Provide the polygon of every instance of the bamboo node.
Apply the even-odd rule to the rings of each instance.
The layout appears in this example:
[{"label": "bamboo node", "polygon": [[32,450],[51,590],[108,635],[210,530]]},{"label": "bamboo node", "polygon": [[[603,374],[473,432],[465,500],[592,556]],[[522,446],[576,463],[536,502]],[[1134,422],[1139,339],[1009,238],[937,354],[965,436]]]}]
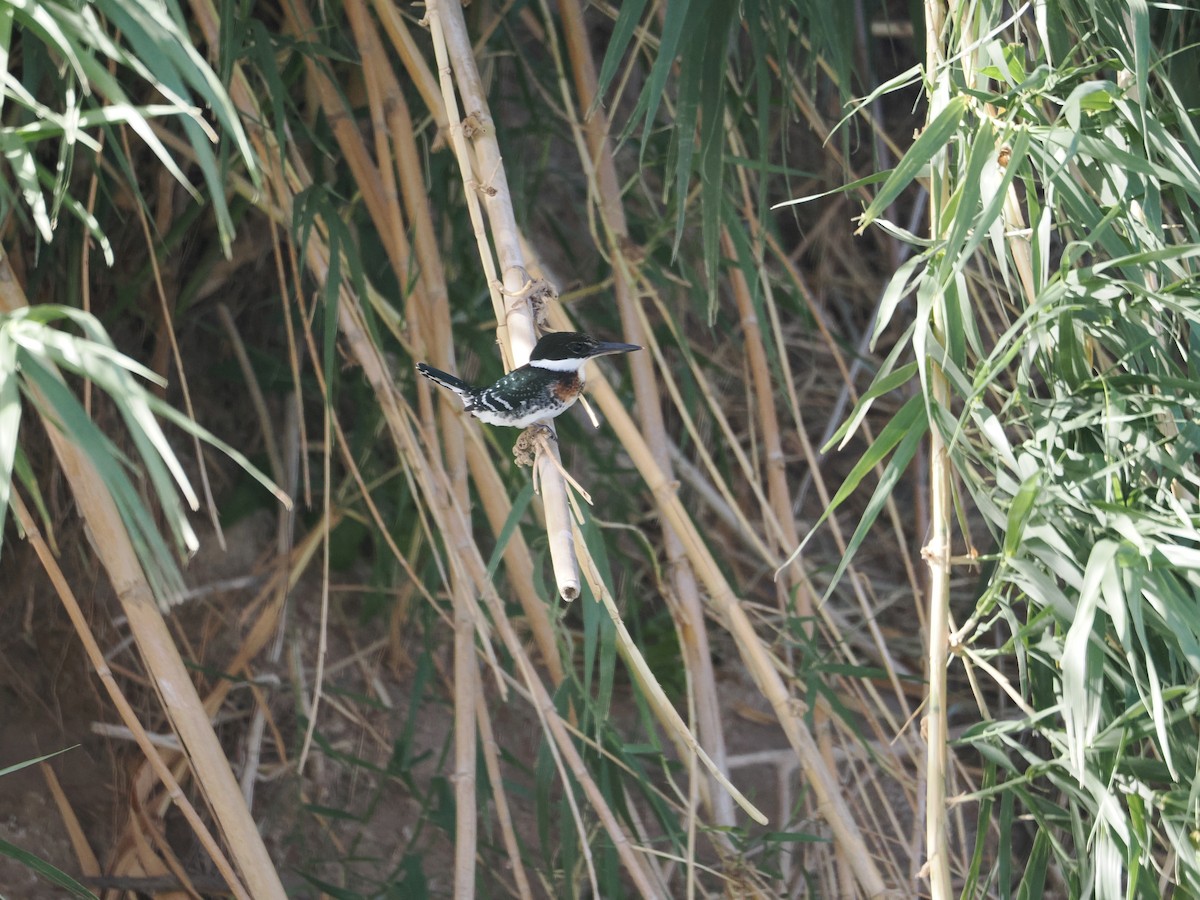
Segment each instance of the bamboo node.
[{"label": "bamboo node", "polygon": [[469,113],[462,121],[462,133],[467,140],[474,140],[475,137],[486,134],[488,130],[479,113]]},{"label": "bamboo node", "polygon": [[523,280],[520,286],[512,290],[508,289],[503,282],[494,279],[492,283],[498,292],[502,295],[513,300],[518,300],[523,303],[528,293],[535,289],[537,283],[533,280],[529,278],[528,274],[520,267],[513,267],[510,271],[515,271],[519,273]]},{"label": "bamboo node", "polygon": [[471,188],[472,188],[482,195],[488,197],[494,197],[497,193],[496,189],[490,185],[484,184],[477,181],[473,180],[469,182]]},{"label": "bamboo node", "polygon": [[643,246],[636,242],[627,235],[619,235],[617,241],[621,255],[630,264],[636,266],[644,262],[646,257],[646,252]]}]

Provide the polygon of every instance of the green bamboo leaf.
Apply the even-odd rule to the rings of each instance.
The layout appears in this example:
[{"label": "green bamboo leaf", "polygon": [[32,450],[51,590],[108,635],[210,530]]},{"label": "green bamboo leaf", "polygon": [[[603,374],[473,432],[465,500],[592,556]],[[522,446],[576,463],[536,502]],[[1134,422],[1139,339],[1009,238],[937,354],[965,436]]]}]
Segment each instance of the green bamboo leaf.
[{"label": "green bamboo leaf", "polygon": [[[606,721],[609,715],[616,670],[617,649],[616,626],[598,598],[593,595],[590,588],[585,585],[584,628],[584,689],[591,702],[598,721]],[[608,558],[608,551],[604,536],[591,516],[585,510],[585,520],[580,530],[599,575],[607,590],[615,596],[615,584]],[[598,677],[594,693],[591,688],[593,669],[598,659],[599,665]]]},{"label": "green bamboo leaf", "polygon": [[790,206],[808,203],[834,195],[854,192],[860,187],[869,186],[884,181],[890,177],[891,171],[884,171],[874,173],[819,193],[808,195],[793,199],[779,202],[771,206],[772,211]]},{"label": "green bamboo leaf", "polygon": [[1096,614],[1102,591],[1112,594],[1120,591],[1115,566],[1120,545],[1110,540],[1099,540],[1089,555],[1077,606],[1063,643],[1062,676],[1063,711],[1070,771],[1082,783],[1087,774],[1087,754],[1098,731],[1100,719],[1100,689],[1102,658],[1093,636]]},{"label": "green bamboo leaf", "polygon": [[512,506],[496,539],[496,543],[488,563],[486,576],[488,581],[492,581],[519,522],[530,504],[534,493],[531,479],[512,502]]},{"label": "green bamboo leaf", "polygon": [[71,20],[61,8],[55,8],[53,13],[48,5],[37,0],[6,0],[4,5],[13,11],[13,18],[45,44],[62,56],[71,67],[80,82],[86,83],[81,64],[77,42],[70,39],[61,27],[61,23]]},{"label": "green bamboo leaf", "polygon": [[[10,4],[2,4],[0,8],[0,72],[8,74],[9,70],[10,48],[15,11],[14,7]],[[2,112],[6,91],[0,89],[0,112]]]},{"label": "green bamboo leaf", "polygon": [[680,0],[666,7],[661,34],[659,48],[645,85],[639,97],[629,124],[622,136],[626,136],[639,119],[644,120],[641,153],[644,154],[652,130],[659,106],[666,90],[666,84],[688,25],[688,14],[691,0]]},{"label": "green bamboo leaf", "polygon": [[[887,503],[925,436],[928,425],[928,421],[924,414],[924,397],[919,394],[914,396],[887,426],[909,422],[894,450],[854,532],[822,598],[822,603],[830,597]],[[851,474],[856,474],[862,463],[861,459]],[[882,431],[876,444],[884,437]]]},{"label": "green bamboo leaf", "polygon": [[857,431],[859,426],[878,398],[889,394],[910,382],[917,375],[918,367],[914,361],[903,365],[891,372],[877,377],[862,395],[846,421],[823,447],[821,452],[826,453],[835,446],[842,450]]},{"label": "green bamboo leaf", "polygon": [[1024,871],[1017,893],[1018,900],[1040,900],[1044,895],[1046,879],[1051,861],[1052,844],[1048,832],[1042,828],[1035,833],[1033,844],[1024,866]]},{"label": "green bamboo leaf", "polygon": [[932,255],[927,252],[910,257],[902,264],[891,277],[880,300],[870,346],[873,351],[878,340],[892,320],[898,306],[911,292],[924,276],[924,269]]},{"label": "green bamboo leaf", "polygon": [[601,103],[610,86],[631,39],[640,22],[648,0],[629,0],[620,5],[619,9],[600,69],[596,94],[591,112]]},{"label": "green bamboo leaf", "polygon": [[39,857],[0,838],[0,853],[12,858],[54,885],[67,892],[69,896],[86,900],[99,900],[92,892],[73,878]]},{"label": "green bamboo leaf", "polygon": [[[785,568],[800,554],[819,528],[857,488],[866,475],[898,448],[904,446],[909,457],[902,462],[906,466],[917,444],[912,444],[910,453],[907,444],[914,436],[918,439],[924,434],[927,424],[924,412],[924,397],[919,394],[909,399],[884,427],[847,475],[836,493],[806,536],[780,568]],[[844,556],[841,570],[848,563],[853,554],[848,551]],[[890,487],[895,481],[885,473]],[[877,488],[873,502],[880,492]]]},{"label": "green bamboo leaf", "polygon": [[0,326],[0,547],[3,539],[3,526],[7,519],[11,492],[13,471],[18,450],[18,438],[21,416],[21,405],[18,382],[17,346],[8,339],[7,331]]},{"label": "green bamboo leaf", "polygon": [[859,226],[856,233],[861,233],[893,203],[896,199],[926,168],[933,157],[944,149],[956,132],[968,108],[970,98],[961,95],[952,98],[934,121],[929,124],[905,154],[878,193],[858,220]]},{"label": "green bamboo leaf", "polygon": [[57,427],[71,443],[83,449],[94,466],[128,530],[131,541],[157,599],[163,608],[171,606],[183,592],[183,580],[177,564],[162,538],[157,524],[124,471],[127,462],[91,420],[81,405],[58,376],[46,368],[34,353],[21,353],[18,358],[23,375],[38,391],[48,405],[43,411],[50,427]]},{"label": "green bamboo leaf", "polygon": [[28,147],[13,135],[0,133],[0,151],[4,154],[27,207],[42,239],[48,242],[53,238],[53,224],[50,219],[49,210],[40,186],[39,167]]},{"label": "green bamboo leaf", "polygon": [[[702,114],[699,140],[701,192],[702,243],[709,293],[708,322],[715,323],[720,253],[719,244],[723,208],[725,201],[722,184],[726,118],[724,100],[730,25],[735,22],[735,4],[715,3],[711,9],[712,18],[706,31],[707,37],[701,51]],[[677,253],[682,231],[682,219],[677,224],[675,248]],[[750,278],[754,285],[757,279]]]},{"label": "green bamboo leaf", "polygon": [[1003,552],[1006,557],[1014,556],[1021,545],[1026,524],[1029,520],[1039,496],[1041,487],[1042,472],[1038,470],[1028,477],[1021,485],[1010,505],[1004,537]]},{"label": "green bamboo leaf", "polygon": [[38,757],[26,760],[1,768],[0,769],[0,777],[8,775],[29,767],[49,760],[77,748],[80,745],[76,744]]}]

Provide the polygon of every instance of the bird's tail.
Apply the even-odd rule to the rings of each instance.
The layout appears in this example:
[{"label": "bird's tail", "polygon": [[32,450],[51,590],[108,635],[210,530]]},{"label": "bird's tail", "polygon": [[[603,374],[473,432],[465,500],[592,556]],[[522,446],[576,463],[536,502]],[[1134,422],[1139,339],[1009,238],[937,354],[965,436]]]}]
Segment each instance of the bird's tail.
[{"label": "bird's tail", "polygon": [[436,383],[453,391],[467,402],[473,390],[471,386],[457,377],[433,367],[425,363],[417,363],[417,369],[420,374]]}]

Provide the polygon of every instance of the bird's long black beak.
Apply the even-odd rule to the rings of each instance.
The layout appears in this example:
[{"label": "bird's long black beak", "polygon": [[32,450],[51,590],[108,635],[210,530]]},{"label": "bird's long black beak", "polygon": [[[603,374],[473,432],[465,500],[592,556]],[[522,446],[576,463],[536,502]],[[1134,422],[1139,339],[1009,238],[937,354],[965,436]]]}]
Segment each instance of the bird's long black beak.
[{"label": "bird's long black beak", "polygon": [[595,357],[635,351],[643,349],[641,346],[626,343],[614,342],[597,342],[590,352],[588,357]]}]

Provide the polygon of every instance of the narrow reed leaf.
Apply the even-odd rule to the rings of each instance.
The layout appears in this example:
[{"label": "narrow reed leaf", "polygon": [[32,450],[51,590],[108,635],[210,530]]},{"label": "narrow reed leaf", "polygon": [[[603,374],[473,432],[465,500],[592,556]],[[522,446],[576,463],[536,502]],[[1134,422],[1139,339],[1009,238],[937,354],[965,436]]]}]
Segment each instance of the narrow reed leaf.
[{"label": "narrow reed leaf", "polygon": [[37,164],[32,153],[24,143],[13,135],[0,133],[0,149],[7,161],[27,207],[42,239],[48,242],[53,238],[53,225],[50,219],[49,210],[41,190]]},{"label": "narrow reed leaf", "polygon": [[[57,427],[68,440],[85,451],[117,508],[160,606],[166,608],[176,602],[183,592],[183,580],[174,556],[161,538],[157,524],[124,471],[125,462],[111,442],[89,418],[82,406],[58,376],[49,371],[34,354],[26,353],[19,357],[21,370],[26,379],[36,387],[49,406],[41,412],[51,420],[47,427]],[[175,537],[183,543],[182,536],[176,533]]]},{"label": "narrow reed leaf", "polygon": [[1040,486],[1043,473],[1039,470],[1030,475],[1022,484],[1012,500],[1008,511],[1007,524],[1004,533],[1003,553],[1007,557],[1015,556],[1022,542],[1025,526],[1029,520],[1040,493]]},{"label": "narrow reed leaf", "polygon": [[95,894],[73,878],[39,857],[0,838],[0,853],[15,860],[65,892],[68,896],[85,900],[98,900]]},{"label": "narrow reed leaf", "polygon": [[[616,671],[617,649],[617,630],[614,622],[606,612],[599,598],[595,597],[585,579],[584,628],[584,689],[593,704],[598,721],[607,721],[609,714]],[[608,559],[608,551],[604,535],[591,515],[586,510],[580,531],[599,575],[606,589],[614,596],[616,586]],[[599,662],[598,677],[593,689],[592,681],[597,661]]]},{"label": "narrow reed leaf", "polygon": [[[925,436],[928,421],[924,414],[924,398],[919,394],[909,400],[886,427],[885,431],[899,421],[908,421],[908,428],[903,431],[855,530],[832,576],[822,599],[826,600],[830,597],[858,550],[869,534],[879,515],[883,510]],[[863,459],[875,455],[873,444]],[[882,431],[875,444],[884,438]],[[855,467],[855,473],[862,464],[861,460]]]},{"label": "narrow reed leaf", "polygon": [[1046,879],[1052,861],[1051,854],[1052,845],[1048,832],[1040,828],[1034,836],[1033,844],[1024,866],[1024,872],[1017,893],[1018,900],[1040,900],[1045,894]]},{"label": "narrow reed leaf", "polygon": [[486,576],[488,581],[493,581],[497,570],[503,558],[504,553],[510,543],[512,536],[531,501],[534,493],[532,480],[529,480],[513,501],[509,512],[496,539],[496,543],[487,566]]},{"label": "narrow reed leaf", "polygon": [[958,129],[970,103],[970,99],[962,94],[951,99],[936,119],[927,126],[901,159],[877,194],[859,218],[856,233],[860,234],[891,205],[908,186],[921,175],[933,157],[947,146]]},{"label": "narrow reed leaf", "polygon": [[771,206],[772,211],[790,206],[804,204],[835,195],[855,192],[860,187],[869,186],[887,180],[891,175],[890,171],[873,173],[850,182],[845,183],[826,191],[779,202]]},{"label": "narrow reed leaf", "polygon": [[666,87],[668,78],[686,33],[691,0],[680,0],[667,6],[663,17],[659,48],[646,82],[626,130],[626,135],[640,118],[644,122],[640,154],[643,158]]},{"label": "narrow reed leaf", "polygon": [[0,324],[0,548],[2,548],[4,525],[7,521],[12,485],[12,477],[18,451],[18,437],[22,410],[18,384],[17,357],[17,347],[9,338],[4,328]]},{"label": "narrow reed leaf", "polygon": [[918,374],[918,366],[914,361],[903,365],[889,373],[878,376],[862,395],[849,416],[822,449],[823,454],[836,446],[842,450],[857,431],[859,426],[878,398],[890,394],[911,381]]},{"label": "narrow reed leaf", "polygon": [[80,745],[76,744],[41,756],[25,760],[0,768],[0,778],[54,758],[77,748]]},{"label": "narrow reed leaf", "polygon": [[592,107],[597,106],[603,102],[603,97],[607,93],[615,74],[641,19],[648,0],[629,0],[620,5],[617,17],[614,23],[612,32],[608,39],[604,57],[600,69],[596,94]]},{"label": "narrow reed leaf", "polygon": [[[826,508],[799,545],[776,572],[776,576],[797,558],[819,528],[858,487],[864,478],[891,453],[902,447],[906,456],[900,468],[907,464],[927,426],[927,420],[924,414],[924,397],[920,394],[912,396],[882,429],[845,478]],[[844,570],[854,553],[848,549],[839,566],[839,572]],[[872,502],[878,498],[881,504],[885,498],[877,490]],[[894,483],[890,476],[886,475],[890,484]]]},{"label": "narrow reed leaf", "polygon": [[1062,675],[1063,712],[1070,771],[1082,783],[1086,776],[1086,758],[1100,724],[1100,685],[1102,660],[1095,639],[1096,614],[1100,603],[1101,592],[1117,591],[1115,566],[1119,545],[1110,539],[1096,542],[1089,555],[1078,603],[1063,644]]}]

